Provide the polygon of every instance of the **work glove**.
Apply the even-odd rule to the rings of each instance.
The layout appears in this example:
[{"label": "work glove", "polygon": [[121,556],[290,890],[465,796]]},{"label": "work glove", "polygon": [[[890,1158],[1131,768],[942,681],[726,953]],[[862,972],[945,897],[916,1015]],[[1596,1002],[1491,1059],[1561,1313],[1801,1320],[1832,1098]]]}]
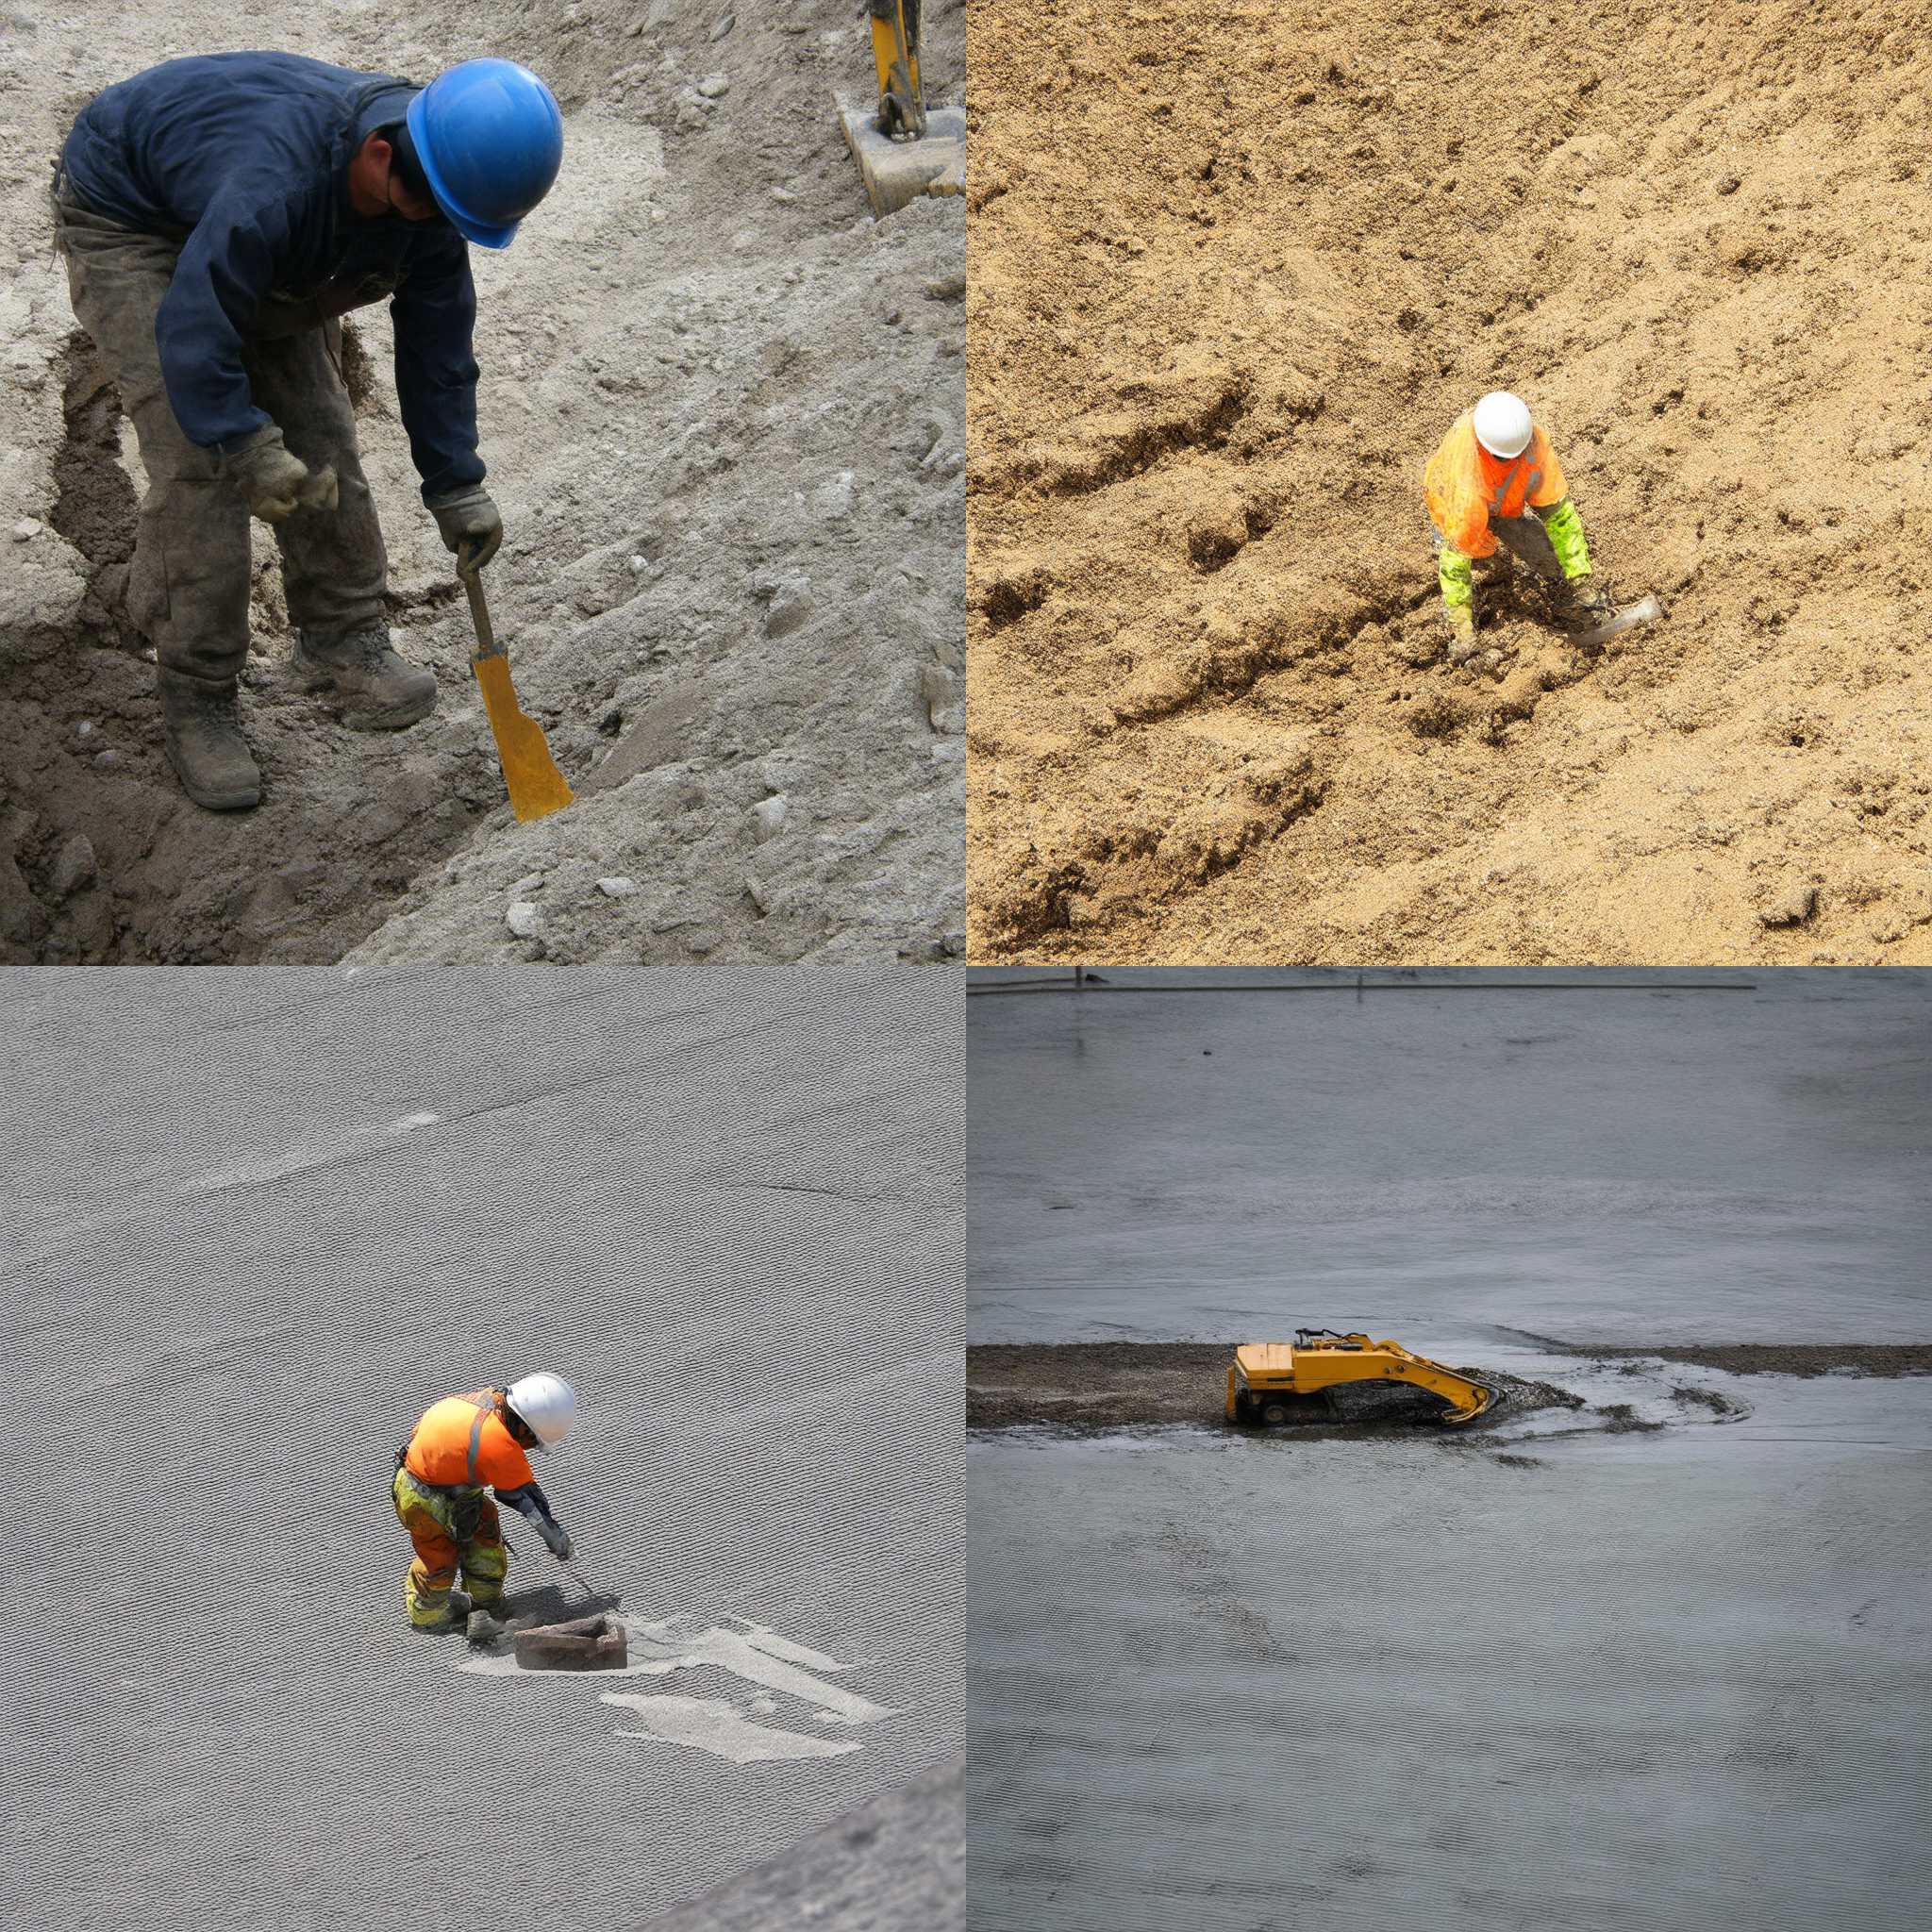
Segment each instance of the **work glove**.
[{"label": "work glove", "polygon": [[252,514],[274,525],[291,517],[297,508],[306,507],[334,511],[339,500],[338,477],[332,465],[312,470],[286,449],[280,429],[272,423],[223,458],[223,467],[248,501]]},{"label": "work glove", "polygon": [[493,557],[503,539],[502,517],[489,493],[479,484],[428,505],[446,547],[458,555],[459,569],[468,571],[479,568]]},{"label": "work glove", "polygon": [[574,1546],[569,1537],[554,1520],[545,1517],[540,1523],[540,1530],[550,1551],[561,1562],[569,1562],[574,1553]]},{"label": "work glove", "polygon": [[1591,575],[1571,580],[1568,587],[1571,607],[1580,625],[1589,625],[1603,623],[1613,615],[1613,606],[1607,590]]}]

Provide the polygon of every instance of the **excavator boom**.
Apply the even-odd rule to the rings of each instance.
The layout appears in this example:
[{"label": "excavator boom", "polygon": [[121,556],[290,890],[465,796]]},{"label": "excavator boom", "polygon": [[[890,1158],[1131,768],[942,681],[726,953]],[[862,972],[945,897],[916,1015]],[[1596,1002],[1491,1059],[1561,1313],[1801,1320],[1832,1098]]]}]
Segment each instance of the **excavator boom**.
[{"label": "excavator boom", "polygon": [[1470,1422],[1495,1405],[1498,1390],[1387,1340],[1375,1340],[1365,1334],[1303,1329],[1292,1343],[1253,1343],[1239,1347],[1227,1374],[1226,1415],[1229,1421],[1275,1419],[1273,1412],[1291,1413],[1293,1406],[1345,1383],[1382,1379],[1398,1379],[1430,1391],[1449,1405],[1441,1420],[1453,1425]]}]

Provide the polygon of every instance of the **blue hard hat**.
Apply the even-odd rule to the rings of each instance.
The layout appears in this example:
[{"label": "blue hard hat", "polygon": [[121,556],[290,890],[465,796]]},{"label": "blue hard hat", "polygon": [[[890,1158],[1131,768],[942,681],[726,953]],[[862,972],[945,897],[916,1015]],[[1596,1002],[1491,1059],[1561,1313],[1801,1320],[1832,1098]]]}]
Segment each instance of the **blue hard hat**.
[{"label": "blue hard hat", "polygon": [[461,63],[440,75],[408,104],[407,125],[434,199],[447,219],[467,240],[490,248],[508,247],[522,219],[545,197],[559,170],[562,149],[562,119],[557,101],[544,82],[528,69],[507,59],[486,58]]}]

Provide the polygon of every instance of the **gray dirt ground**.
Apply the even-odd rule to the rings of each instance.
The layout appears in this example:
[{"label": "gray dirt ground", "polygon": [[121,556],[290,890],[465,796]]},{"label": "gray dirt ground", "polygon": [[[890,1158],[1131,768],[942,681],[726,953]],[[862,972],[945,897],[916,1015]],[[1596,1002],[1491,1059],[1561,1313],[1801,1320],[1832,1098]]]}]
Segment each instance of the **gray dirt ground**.
[{"label": "gray dirt ground", "polygon": [[[829,0],[785,8],[697,0],[585,0],[561,9],[431,0],[401,16],[368,0],[271,1],[244,22],[213,3],[24,5],[0,18],[0,961],[133,963],[945,958],[962,947],[964,207],[934,198],[874,224],[837,124],[834,97],[869,98],[872,56],[854,9]],[[420,78],[483,50],[523,58],[548,78],[566,107],[566,161],[557,190],[504,256],[478,256],[481,443],[509,534],[488,581],[522,696],[581,795],[568,812],[526,827],[512,821],[469,666],[468,615],[410,472],[392,400],[386,312],[361,311],[370,389],[359,429],[389,545],[399,646],[439,672],[440,713],[398,738],[347,732],[284,682],[290,642],[268,540],[258,532],[256,643],[243,696],[268,786],[258,811],[223,819],[189,806],[160,758],[152,670],[118,615],[139,467],[75,329],[43,216],[47,158],[93,92],[165,57],[242,45],[277,46]],[[963,99],[964,0],[928,8],[928,96]],[[538,909],[530,937],[505,924],[516,903]]]},{"label": "gray dirt ground", "polygon": [[962,1791],[963,1765],[956,1760],[870,1804],[714,1893],[650,1922],[650,1932],[770,1932],[778,1924],[804,1920],[820,1932],[961,1932],[965,1907],[965,1826]]},{"label": "gray dirt ground", "polygon": [[[1759,1932],[1907,1932],[1922,1923],[1932,1861],[1920,1824],[1932,1776],[1921,1716],[1932,1692],[1932,1379],[1926,1379],[1924,1127],[1932,1113],[1932,984],[1924,974],[1696,974],[1732,992],[1664,991],[1686,974],[1569,974],[1585,991],[1496,990],[1505,972],[1352,976],[1313,972],[1156,974],[1107,969],[1120,993],[978,995],[970,1002],[969,1336],[1014,1405],[1108,1369],[1129,1427],[1083,1436],[1042,1400],[1025,1425],[976,1432],[968,1450],[970,1922],[1041,1932],[1294,1932],[1312,1924],[1384,1932],[1698,1932],[1720,1920]],[[1227,1341],[1283,1337],[1303,1324],[1370,1328],[1438,1357],[1560,1386],[1585,1404],[1508,1414],[1495,1429],[1227,1432],[1212,1424]],[[1146,991],[1155,982],[1237,988],[1196,996]],[[1261,992],[1261,980],[1320,986],[1307,995]]]},{"label": "gray dirt ground", "polygon": [[[959,1753],[962,1717],[959,991],[933,971],[672,969],[651,974],[590,967],[579,974],[19,971],[0,976],[0,1060],[14,1070],[0,1122],[0,1311],[8,1340],[0,1417],[11,1452],[8,1583],[0,1610],[0,1757],[12,1850],[0,1926],[372,1932],[432,1919],[605,1932],[724,1884]],[[585,1417],[541,1474],[591,1587],[620,1593],[627,1619],[671,1630],[658,1673],[608,1679],[478,1674],[459,1638],[411,1632],[400,1598],[410,1549],[387,1500],[394,1449],[430,1399],[542,1363],[580,1382]],[[512,1605],[557,1617],[575,1598],[526,1527],[510,1519]],[[898,1842],[841,1876],[895,1895]]]}]

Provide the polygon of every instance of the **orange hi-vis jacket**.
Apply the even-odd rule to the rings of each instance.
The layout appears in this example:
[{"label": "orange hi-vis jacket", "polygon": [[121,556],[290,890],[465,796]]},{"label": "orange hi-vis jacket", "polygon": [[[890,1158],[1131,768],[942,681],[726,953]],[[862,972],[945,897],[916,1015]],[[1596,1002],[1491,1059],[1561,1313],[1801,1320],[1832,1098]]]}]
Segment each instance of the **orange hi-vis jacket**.
[{"label": "orange hi-vis jacket", "polygon": [[448,1397],[432,1406],[420,1420],[405,1455],[405,1468],[421,1482],[438,1488],[488,1486],[501,1491],[519,1491],[534,1483],[534,1473],[525,1452],[514,1440],[495,1408],[503,1391],[487,1390],[475,1393]]},{"label": "orange hi-vis jacket", "polygon": [[1491,519],[1522,516],[1527,508],[1549,508],[1567,495],[1567,485],[1560,466],[1541,426],[1534,428],[1530,446],[1515,458],[1497,458],[1482,447],[1475,437],[1472,411],[1459,416],[1425,466],[1424,482],[1428,512],[1445,545],[1473,559],[1494,554],[1498,542],[1490,526]]}]

